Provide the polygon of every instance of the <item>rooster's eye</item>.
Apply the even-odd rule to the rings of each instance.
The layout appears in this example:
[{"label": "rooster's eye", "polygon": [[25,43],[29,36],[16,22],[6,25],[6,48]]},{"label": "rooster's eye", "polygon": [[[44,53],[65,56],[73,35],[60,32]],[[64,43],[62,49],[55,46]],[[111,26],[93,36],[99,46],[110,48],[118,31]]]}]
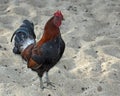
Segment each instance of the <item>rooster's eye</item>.
[{"label": "rooster's eye", "polygon": [[56,20],[60,20],[62,19],[58,16],[56,16]]}]

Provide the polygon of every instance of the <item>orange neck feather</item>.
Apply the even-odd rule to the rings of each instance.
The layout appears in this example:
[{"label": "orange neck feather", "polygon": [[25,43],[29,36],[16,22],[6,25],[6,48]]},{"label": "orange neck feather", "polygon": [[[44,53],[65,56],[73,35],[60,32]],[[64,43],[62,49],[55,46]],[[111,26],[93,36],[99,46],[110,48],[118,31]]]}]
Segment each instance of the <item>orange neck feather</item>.
[{"label": "orange neck feather", "polygon": [[41,39],[37,44],[37,46],[40,46],[46,42],[53,39],[60,34],[60,32],[59,28],[54,25],[53,21],[54,17],[52,17],[46,24],[45,26],[43,35]]}]

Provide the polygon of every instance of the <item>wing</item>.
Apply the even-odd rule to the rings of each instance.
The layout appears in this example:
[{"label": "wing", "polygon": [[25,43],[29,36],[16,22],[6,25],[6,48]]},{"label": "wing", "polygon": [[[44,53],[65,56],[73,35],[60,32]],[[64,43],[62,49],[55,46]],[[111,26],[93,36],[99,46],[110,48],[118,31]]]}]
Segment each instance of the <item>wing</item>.
[{"label": "wing", "polygon": [[43,63],[46,64],[54,64],[58,62],[61,57],[63,53],[65,48],[65,44],[61,37],[58,36],[58,37],[53,40],[51,40],[42,45],[42,48],[41,46],[40,50],[42,54],[40,55],[36,55],[32,56],[32,59],[38,63],[39,64]]}]

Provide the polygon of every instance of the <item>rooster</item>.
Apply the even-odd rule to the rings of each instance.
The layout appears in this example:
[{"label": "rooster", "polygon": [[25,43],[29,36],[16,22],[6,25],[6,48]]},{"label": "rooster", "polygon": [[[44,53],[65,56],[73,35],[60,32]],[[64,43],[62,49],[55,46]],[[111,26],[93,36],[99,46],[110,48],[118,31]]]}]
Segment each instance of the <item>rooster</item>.
[{"label": "rooster", "polygon": [[13,53],[16,54],[21,54],[21,53],[24,49],[28,47],[28,45],[34,44],[33,45],[36,43],[35,38],[36,40],[36,36],[34,32],[34,24],[28,20],[24,20],[22,25],[14,32],[11,38],[11,43],[12,41],[14,36],[15,36],[14,40],[14,44]]},{"label": "rooster", "polygon": [[[62,56],[64,52],[65,46],[65,44],[61,36],[60,30],[59,28],[63,19],[63,15],[62,15],[61,11],[56,11],[58,12],[55,12],[53,17],[49,19],[44,28],[44,32],[42,38],[36,43],[34,47],[32,45],[30,48],[30,46],[23,51],[21,55],[22,55],[23,59],[25,59],[27,62],[28,68],[30,68],[34,71],[36,71],[40,79],[40,86],[43,90],[44,88],[42,78],[43,74],[46,73],[46,79],[47,85],[51,85],[51,83],[48,76],[48,72],[53,66],[57,64],[57,63],[60,59]],[[30,56],[28,55],[30,52]],[[31,51],[32,49],[32,53]]]}]

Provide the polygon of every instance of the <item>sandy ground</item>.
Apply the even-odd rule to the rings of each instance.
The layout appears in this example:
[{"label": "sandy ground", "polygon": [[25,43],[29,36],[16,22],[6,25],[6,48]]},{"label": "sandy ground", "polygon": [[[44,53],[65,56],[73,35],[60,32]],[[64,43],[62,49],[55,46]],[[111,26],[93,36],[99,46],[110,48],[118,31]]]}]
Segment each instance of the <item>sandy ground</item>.
[{"label": "sandy ground", "polygon": [[[120,0],[20,0],[17,2],[14,0],[0,0],[0,96],[120,96]],[[60,61],[55,67],[51,69],[49,73],[50,79],[54,84],[55,88],[48,87],[42,91],[40,88],[40,84],[39,79],[36,73],[27,68],[26,61],[22,60],[20,56],[13,54],[12,49],[14,44],[9,41],[13,33],[19,26],[24,19],[28,19],[32,21],[35,25],[35,32],[37,36],[38,41],[41,37],[43,30],[44,26],[48,19],[51,18],[56,10],[61,10],[64,15],[65,21],[64,20],[60,29],[62,36],[66,44],[66,49],[64,55]],[[42,79],[45,80],[45,75]]]}]

